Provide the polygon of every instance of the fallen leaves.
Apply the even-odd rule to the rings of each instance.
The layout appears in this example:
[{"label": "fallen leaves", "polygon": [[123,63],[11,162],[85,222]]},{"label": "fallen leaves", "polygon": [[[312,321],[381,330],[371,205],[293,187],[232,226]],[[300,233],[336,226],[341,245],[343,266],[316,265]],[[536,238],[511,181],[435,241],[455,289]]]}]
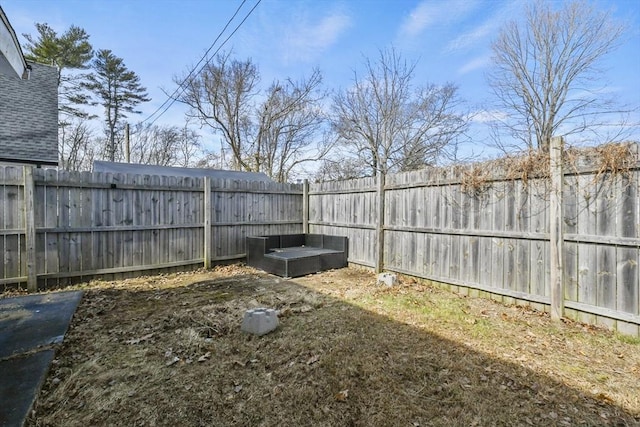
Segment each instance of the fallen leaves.
[{"label": "fallen leaves", "polygon": [[347,389],[346,389],[339,391],[340,392],[334,394],[334,399],[339,402],[345,402],[347,399],[349,395],[349,390]]},{"label": "fallen leaves", "polygon": [[[491,301],[459,297],[431,287],[412,285],[381,292],[367,273],[355,274],[353,269],[325,273],[285,282],[237,268],[238,278],[215,278],[210,271],[201,274],[196,285],[177,285],[166,277],[132,291],[123,285],[116,290],[88,292],[52,367],[31,425],[71,425],[68,420],[81,420],[87,425],[212,425],[285,425],[405,425],[412,426],[485,425],[487,418],[502,426],[516,421],[523,425],[611,425],[621,419],[633,426],[634,408],[639,408],[637,380],[640,368],[637,349],[598,332],[597,338],[584,334],[579,325],[550,325],[548,316],[520,308],[503,306]],[[239,333],[242,316],[249,305],[269,306],[279,310],[284,323],[281,335],[259,339]],[[435,311],[441,305],[452,310]]]},{"label": "fallen leaves", "polygon": [[204,355],[200,356],[197,360],[197,362],[201,363],[206,361],[210,358],[211,354],[211,352],[207,352]]},{"label": "fallen leaves", "polygon": [[125,343],[131,345],[135,345],[145,341],[150,340],[153,336],[154,338],[154,333],[150,333],[148,334],[138,338],[130,339],[125,341]]},{"label": "fallen leaves", "polygon": [[175,356],[172,358],[170,358],[170,360],[166,362],[165,366],[170,367],[168,366],[172,366],[177,363],[181,361],[181,360],[179,357]]},{"label": "fallen leaves", "polygon": [[307,365],[311,365],[319,361],[319,356],[317,355],[313,355],[315,356],[310,357],[306,362]]},{"label": "fallen leaves", "polygon": [[596,395],[596,398],[599,400],[609,404],[613,404],[614,402],[610,397],[605,394],[601,392]]}]

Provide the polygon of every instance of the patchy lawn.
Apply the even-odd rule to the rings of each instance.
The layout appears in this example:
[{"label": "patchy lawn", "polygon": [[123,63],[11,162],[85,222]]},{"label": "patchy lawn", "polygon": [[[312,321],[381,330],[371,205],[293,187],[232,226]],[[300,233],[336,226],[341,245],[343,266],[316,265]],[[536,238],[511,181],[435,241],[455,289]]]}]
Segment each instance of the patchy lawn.
[{"label": "patchy lawn", "polygon": [[[575,323],[553,323],[546,315],[518,307],[506,307],[488,300],[463,297],[408,280],[393,288],[376,286],[374,274],[357,269],[343,269],[287,281],[245,267],[231,266],[204,271],[109,282],[94,282],[82,287],[86,291],[27,424],[31,426],[156,426],[449,426],[526,425],[565,426],[594,425],[630,426],[640,424],[640,341],[626,338]],[[240,332],[240,325],[245,309],[262,306],[280,309],[279,329],[261,338]]]}]

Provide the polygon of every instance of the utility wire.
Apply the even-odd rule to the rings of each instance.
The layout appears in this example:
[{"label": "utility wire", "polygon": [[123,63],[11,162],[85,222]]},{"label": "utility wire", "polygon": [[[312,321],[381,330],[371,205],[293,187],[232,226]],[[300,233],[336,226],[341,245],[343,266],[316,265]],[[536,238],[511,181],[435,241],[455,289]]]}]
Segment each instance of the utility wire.
[{"label": "utility wire", "polygon": [[[154,115],[159,114],[148,124],[152,125],[175,103],[178,98],[186,89],[185,85],[192,75],[198,75],[204,68],[218,53],[245,22],[261,2],[263,0],[258,0],[252,8],[230,34],[215,51],[212,56],[205,60],[217,41],[218,41],[246,2],[246,0],[243,0],[242,2],[233,15],[227,22],[222,30],[200,60],[198,62],[190,71],[174,91],[167,98],[160,107],[159,107],[150,115],[141,122],[141,124],[151,119]],[[196,72],[196,70],[203,61],[205,62]]]},{"label": "utility wire", "polygon": [[[140,123],[144,123],[150,119],[162,109],[170,100],[174,98],[176,94],[181,88],[183,84],[187,81],[213,48],[222,35],[226,30],[230,24],[235,18],[240,10],[246,2],[246,0],[243,0],[236,10],[231,18],[227,22],[224,27],[198,62],[190,71],[184,79],[179,84],[171,95],[168,95],[167,99],[151,114]],[[156,121],[154,120],[151,124],[152,124]]]}]

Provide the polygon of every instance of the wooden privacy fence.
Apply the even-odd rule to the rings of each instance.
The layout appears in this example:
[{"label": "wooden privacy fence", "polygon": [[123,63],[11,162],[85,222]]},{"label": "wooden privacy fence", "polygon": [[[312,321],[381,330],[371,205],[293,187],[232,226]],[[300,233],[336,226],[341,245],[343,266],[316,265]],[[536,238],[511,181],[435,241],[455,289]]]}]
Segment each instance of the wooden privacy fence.
[{"label": "wooden privacy fence", "polygon": [[[472,168],[431,169],[390,175],[383,179],[373,178],[299,185],[259,182],[101,173],[78,173],[17,167],[0,167],[0,250],[4,261],[0,266],[0,286],[28,283],[29,288],[60,285],[97,276],[118,278],[141,271],[162,271],[207,266],[216,261],[245,258],[245,236],[307,232],[348,236],[349,262],[438,281],[470,294],[486,293],[507,302],[524,301],[539,309],[558,307],[561,313],[589,323],[602,323],[633,335],[639,335],[640,309],[640,164],[635,146],[634,159],[622,173],[603,173],[597,159],[581,158],[551,181],[543,178],[509,177],[493,164],[485,165],[484,181],[470,188],[467,177]],[[558,183],[565,191],[552,191],[551,182]],[[559,200],[559,206],[551,207],[552,200]]]},{"label": "wooden privacy fence", "polygon": [[[472,169],[459,168],[425,170],[389,175],[384,179],[367,178],[347,181],[310,184],[304,197],[308,210],[308,228],[310,232],[349,236],[349,262],[447,283],[460,291],[474,294],[487,293],[506,302],[523,301],[539,309],[549,309],[551,302],[551,202],[553,198],[549,179],[508,178],[497,168],[487,175],[479,188],[469,188],[465,177]],[[581,158],[563,173],[564,191],[558,195],[561,202],[560,253],[560,296],[564,301],[564,314],[588,323],[601,323],[638,336],[640,321],[640,288],[639,281],[640,245],[640,167],[636,146],[633,160],[631,167],[623,174],[602,173],[597,158]]]},{"label": "wooden privacy fence", "polygon": [[34,289],[38,281],[40,288],[100,276],[122,277],[128,273],[207,265],[213,262],[245,258],[244,237],[248,235],[295,233],[302,231],[302,186],[266,182],[101,173],[72,173],[50,169],[34,169],[30,167],[0,167],[0,251],[4,258],[0,268],[0,286],[28,282],[30,289]]}]

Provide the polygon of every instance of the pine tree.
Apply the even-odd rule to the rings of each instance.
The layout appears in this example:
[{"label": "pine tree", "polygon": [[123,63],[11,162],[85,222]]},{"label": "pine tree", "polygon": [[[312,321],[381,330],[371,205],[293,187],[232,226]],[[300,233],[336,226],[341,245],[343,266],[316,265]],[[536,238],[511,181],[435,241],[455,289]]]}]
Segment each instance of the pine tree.
[{"label": "pine tree", "polygon": [[[59,110],[67,116],[87,117],[86,113],[78,107],[88,103],[87,95],[83,93],[81,83],[86,78],[86,74],[69,72],[73,70],[81,70],[89,68],[89,63],[93,56],[93,49],[89,41],[89,36],[84,29],[72,25],[67,31],[60,35],[46,23],[35,23],[38,34],[35,38],[29,34],[23,34],[27,41],[25,48],[27,59],[33,61],[58,67]],[[65,126],[67,118],[61,118],[61,125]]]},{"label": "pine tree", "polygon": [[129,114],[140,114],[134,109],[138,104],[149,100],[146,88],[141,85],[139,77],[132,71],[128,70],[122,59],[116,56],[109,50],[99,50],[92,64],[94,72],[88,76],[87,81],[83,86],[95,95],[98,100],[94,105],[102,105],[104,109],[107,139],[108,139],[107,158],[111,161],[115,161],[116,153],[118,148],[116,142],[116,133],[120,122]]}]

